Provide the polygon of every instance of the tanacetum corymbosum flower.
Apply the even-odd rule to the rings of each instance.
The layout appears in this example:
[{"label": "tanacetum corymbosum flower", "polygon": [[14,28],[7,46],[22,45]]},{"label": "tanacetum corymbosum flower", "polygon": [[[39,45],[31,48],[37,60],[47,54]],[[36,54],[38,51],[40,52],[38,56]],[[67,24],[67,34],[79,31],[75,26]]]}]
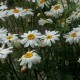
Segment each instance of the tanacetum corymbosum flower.
[{"label": "tanacetum corymbosum flower", "polygon": [[0,11],[1,10],[7,9],[7,5],[1,5],[0,7]]},{"label": "tanacetum corymbosum flower", "polygon": [[24,44],[24,47],[32,46],[30,47],[38,46],[38,44],[40,40],[39,40],[41,37],[41,33],[40,33],[36,30],[32,30],[34,31],[29,31],[28,33],[24,33],[24,34],[20,36],[23,38],[21,41],[22,44]]},{"label": "tanacetum corymbosum flower", "polygon": [[74,20],[78,20],[80,17],[80,11],[76,11],[78,10],[75,11],[74,10],[69,18],[70,19],[74,21]]},{"label": "tanacetum corymbosum flower", "polygon": [[12,49],[12,47],[6,48],[4,48],[3,45],[0,49],[0,59],[4,59],[8,56],[7,55],[13,52]]},{"label": "tanacetum corymbosum flower", "polygon": [[67,25],[71,23],[71,20],[68,18],[64,19],[66,18],[61,18],[59,21],[58,19],[59,25],[60,23],[63,28],[65,25],[66,24]]},{"label": "tanacetum corymbosum flower", "polygon": [[5,37],[8,31],[6,30],[8,29],[1,28],[0,31],[0,38]]},{"label": "tanacetum corymbosum flower", "polygon": [[43,34],[43,40],[45,41],[43,41],[45,45],[51,46],[51,42],[54,43],[59,40],[60,33],[59,35],[58,32],[59,31],[47,31],[46,29],[45,34],[44,36]]},{"label": "tanacetum corymbosum flower", "polygon": [[73,28],[73,31],[80,32],[80,25],[77,26],[79,27]]},{"label": "tanacetum corymbosum flower", "polygon": [[55,18],[61,16],[64,10],[62,5],[60,4],[55,4],[57,5],[53,5],[50,11],[54,14],[53,15]]},{"label": "tanacetum corymbosum flower", "polygon": [[25,8],[24,10],[26,15],[32,15],[33,17],[34,13],[31,11],[33,10],[29,8]]},{"label": "tanacetum corymbosum flower", "polygon": [[44,8],[45,5],[48,7],[50,3],[49,2],[48,0],[37,0],[38,7]]},{"label": "tanacetum corymbosum flower", "polygon": [[20,62],[21,60],[20,65],[25,66],[27,65],[30,70],[32,66],[32,64],[35,64],[40,63],[41,59],[41,57],[34,51],[29,51],[25,53],[19,60]]},{"label": "tanacetum corymbosum flower", "polygon": [[52,24],[53,20],[52,22],[52,19],[48,18],[49,19],[44,19],[40,18],[39,22],[38,20],[39,25],[43,26],[43,25],[47,23]]},{"label": "tanacetum corymbosum flower", "polygon": [[0,18],[3,22],[4,21],[6,20],[3,18],[7,17],[7,10],[1,10],[0,13]]},{"label": "tanacetum corymbosum flower", "polygon": [[8,33],[6,36],[1,38],[4,44],[8,44],[6,45],[11,46],[11,42],[17,40],[18,40],[17,34],[14,34]]},{"label": "tanacetum corymbosum flower", "polygon": [[47,11],[43,13],[47,15],[45,16],[52,17],[54,16],[52,12],[53,11]]},{"label": "tanacetum corymbosum flower", "polygon": [[0,43],[2,43],[2,38],[6,37],[6,35],[8,31],[6,29],[2,28],[0,30]]},{"label": "tanacetum corymbosum flower", "polygon": [[18,18],[20,15],[20,17],[24,17],[26,15],[25,10],[21,7],[17,7],[14,9],[9,10],[7,14],[8,16],[13,15],[16,17],[14,18]]},{"label": "tanacetum corymbosum flower", "polygon": [[66,42],[69,42],[70,44],[74,43],[78,43],[80,40],[80,32],[78,32],[74,30],[73,30],[67,34],[66,34],[62,37],[66,38]]}]

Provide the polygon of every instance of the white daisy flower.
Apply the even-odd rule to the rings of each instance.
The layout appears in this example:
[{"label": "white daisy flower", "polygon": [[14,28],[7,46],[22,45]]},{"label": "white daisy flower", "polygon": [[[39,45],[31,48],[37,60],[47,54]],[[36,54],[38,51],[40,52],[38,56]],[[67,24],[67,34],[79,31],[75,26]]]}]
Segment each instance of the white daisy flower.
[{"label": "white daisy flower", "polygon": [[1,5],[0,8],[0,10],[7,9],[8,8],[7,5]]},{"label": "white daisy flower", "polygon": [[80,32],[80,25],[77,26],[79,27],[73,28],[73,31]]},{"label": "white daisy flower", "polygon": [[62,4],[63,3],[64,8],[67,9],[68,9],[68,4],[66,0],[58,0],[58,4]]},{"label": "white daisy flower", "polygon": [[14,15],[17,19],[19,16],[24,17],[26,14],[24,9],[19,7],[17,7],[14,9],[9,10],[7,15],[9,15],[7,16]]},{"label": "white daisy flower", "polygon": [[34,12],[33,14],[32,9],[27,8],[23,9],[25,10],[25,14],[28,15],[34,15]]},{"label": "white daisy flower", "polygon": [[8,29],[1,28],[0,31],[0,38],[5,37],[8,31],[6,30]]},{"label": "white daisy flower", "polygon": [[39,22],[38,20],[39,25],[43,26],[44,24],[48,23],[52,24],[53,20],[52,22],[52,19],[48,18],[49,19],[44,19],[40,18]]},{"label": "white daisy flower", "polygon": [[74,43],[78,43],[80,40],[80,32],[77,32],[73,30],[74,31],[69,32],[69,33],[64,35],[63,37],[66,38],[66,42],[69,42],[70,44]]},{"label": "white daisy flower", "polygon": [[78,11],[73,11],[73,12],[69,18],[69,19],[74,20],[79,19],[80,17],[80,12]]},{"label": "white daisy flower", "polygon": [[0,50],[0,59],[5,59],[6,58],[8,54],[12,53],[12,47],[6,48],[1,47]]},{"label": "white daisy flower", "polygon": [[58,17],[58,16],[62,15],[62,14],[64,10],[62,5],[60,4],[59,4],[52,6],[52,7],[50,11],[53,13],[54,17]]},{"label": "white daisy flower", "polygon": [[37,0],[38,6],[42,8],[44,8],[44,6],[45,4],[48,8],[49,3],[50,4],[48,0]]},{"label": "white daisy flower", "polygon": [[9,45],[7,46],[11,46],[11,42],[17,40],[18,40],[17,34],[13,34],[7,33],[9,34],[4,37],[2,37],[2,39],[3,43]]},{"label": "white daisy flower", "polygon": [[47,15],[45,16],[52,17],[53,15],[53,13],[51,11],[47,11],[43,13]]},{"label": "white daisy flower", "polygon": [[2,28],[0,30],[0,43],[2,43],[2,39],[4,36],[5,38],[8,31],[6,29]]},{"label": "white daisy flower", "polygon": [[27,52],[18,60],[21,61],[20,65],[25,66],[27,65],[30,70],[32,66],[32,64],[36,64],[41,62],[41,58],[36,52],[32,51],[29,51]]},{"label": "white daisy flower", "polygon": [[41,37],[41,33],[40,33],[36,30],[32,31],[27,32],[29,33],[23,33],[25,34],[20,36],[23,38],[21,41],[22,44],[24,44],[24,47],[32,46],[30,47],[38,46],[39,40]]},{"label": "white daisy flower", "polygon": [[51,42],[54,43],[56,43],[54,42],[59,40],[60,33],[59,35],[58,32],[59,31],[47,31],[46,29],[45,34],[47,35],[43,35],[44,44],[50,46],[51,46]]},{"label": "white daisy flower", "polygon": [[63,26],[64,28],[65,24],[66,21],[66,26],[67,25],[71,23],[71,20],[68,18],[67,17],[65,21],[65,19],[66,18],[63,18],[57,21],[61,24],[62,28]]},{"label": "white daisy flower", "polygon": [[76,8],[80,10],[80,0],[79,0],[76,5]]},{"label": "white daisy flower", "polygon": [[3,18],[7,17],[7,10],[3,11],[5,10],[1,10],[0,13],[0,18],[3,22],[4,21],[6,20]]}]

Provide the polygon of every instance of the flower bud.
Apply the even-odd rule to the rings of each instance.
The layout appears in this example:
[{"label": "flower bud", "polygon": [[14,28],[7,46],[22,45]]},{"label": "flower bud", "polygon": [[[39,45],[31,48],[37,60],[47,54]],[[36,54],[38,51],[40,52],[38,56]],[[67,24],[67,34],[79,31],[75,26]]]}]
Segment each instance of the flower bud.
[{"label": "flower bud", "polygon": [[17,48],[19,48],[21,43],[20,44],[20,40],[14,40],[16,41],[12,41],[12,45],[16,47]]},{"label": "flower bud", "polygon": [[25,66],[24,65],[21,69],[21,72],[24,72],[28,70],[29,69]]},{"label": "flower bud", "polygon": [[37,16],[40,16],[40,13],[38,13]]}]

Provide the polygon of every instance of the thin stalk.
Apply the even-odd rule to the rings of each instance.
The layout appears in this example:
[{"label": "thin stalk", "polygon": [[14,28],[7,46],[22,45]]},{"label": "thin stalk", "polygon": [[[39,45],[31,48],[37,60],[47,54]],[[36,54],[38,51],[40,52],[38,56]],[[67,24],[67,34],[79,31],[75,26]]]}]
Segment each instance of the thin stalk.
[{"label": "thin stalk", "polygon": [[35,69],[34,68],[34,72],[36,79],[37,80],[38,80],[37,70]]},{"label": "thin stalk", "polygon": [[17,80],[20,80],[15,69],[11,59],[11,56],[9,54],[8,58],[9,56],[9,60],[10,64],[12,67],[14,73],[17,78]]}]

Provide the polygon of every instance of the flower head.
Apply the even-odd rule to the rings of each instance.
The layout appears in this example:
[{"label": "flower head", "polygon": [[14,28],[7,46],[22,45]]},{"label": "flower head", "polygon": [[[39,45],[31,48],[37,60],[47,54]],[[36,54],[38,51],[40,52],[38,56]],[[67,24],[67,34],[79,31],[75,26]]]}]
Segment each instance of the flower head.
[{"label": "flower head", "polygon": [[54,42],[60,39],[58,37],[61,35],[57,33],[59,32],[57,31],[47,31],[46,29],[45,34],[47,34],[43,36],[44,44],[50,46],[51,46],[51,42],[54,43],[56,43]]},{"label": "flower head", "polygon": [[32,9],[28,8],[25,8],[24,10],[26,15],[34,15],[34,12],[33,14]]},{"label": "flower head", "polygon": [[1,10],[0,13],[0,18],[3,22],[4,21],[6,20],[3,18],[7,17],[7,10]]},{"label": "flower head", "polygon": [[49,3],[50,5],[49,1],[45,0],[37,0],[38,6],[42,8],[44,8],[44,6],[45,4],[48,8]]},{"label": "flower head", "polygon": [[80,11],[76,10],[77,11],[73,11],[70,17],[69,18],[69,19],[74,20],[78,20],[80,17]]},{"label": "flower head", "polygon": [[4,37],[2,37],[2,39],[3,43],[8,44],[6,45],[11,46],[11,42],[17,40],[18,40],[17,34],[13,34],[9,33]]},{"label": "flower head", "polygon": [[62,15],[62,14],[64,10],[63,11],[63,6],[61,4],[57,4],[53,6],[52,7],[50,11],[53,13],[54,17],[58,17],[58,16]]},{"label": "flower head", "polygon": [[32,51],[29,51],[27,52],[18,60],[21,61],[20,65],[24,66],[28,65],[28,68],[31,69],[33,63],[34,64],[40,63],[41,59],[41,58],[36,52]]},{"label": "flower head", "polygon": [[53,20],[52,22],[52,19],[48,18],[49,19],[44,19],[40,18],[39,22],[38,20],[39,25],[43,25],[42,26],[47,23],[52,24]]},{"label": "flower head", "polygon": [[24,47],[28,47],[30,44],[31,47],[38,46],[39,40],[41,36],[41,33],[40,33],[36,30],[32,31],[27,32],[29,33],[23,33],[25,34],[20,36],[23,38],[25,38],[21,40],[21,43],[24,44]]},{"label": "flower head", "polygon": [[1,5],[0,7],[0,11],[1,10],[7,9],[7,5]]},{"label": "flower head", "polygon": [[64,38],[66,38],[66,42],[69,42],[70,44],[74,43],[78,43],[80,40],[80,32],[77,32],[74,30],[70,32],[69,33],[64,35]]},{"label": "flower head", "polygon": [[7,15],[9,15],[7,16],[14,15],[17,19],[20,15],[20,17],[24,17],[26,14],[24,9],[19,7],[17,7],[14,9],[9,10]]},{"label": "flower head", "polygon": [[12,47],[6,48],[1,47],[0,50],[0,57],[1,59],[5,59],[6,58],[8,54],[12,53]]}]

